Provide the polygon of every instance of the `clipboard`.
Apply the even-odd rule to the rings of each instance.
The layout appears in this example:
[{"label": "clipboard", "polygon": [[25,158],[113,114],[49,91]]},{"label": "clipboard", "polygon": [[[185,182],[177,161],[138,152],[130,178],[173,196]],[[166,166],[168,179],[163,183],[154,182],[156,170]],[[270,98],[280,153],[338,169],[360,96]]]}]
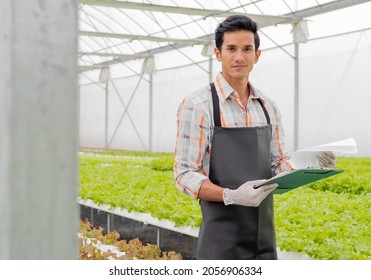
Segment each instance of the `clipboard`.
[{"label": "clipboard", "polygon": [[285,172],[277,175],[261,184],[254,186],[255,189],[268,184],[277,183],[278,187],[273,191],[273,194],[281,194],[294,189],[301,186],[336,175],[344,171],[340,169],[316,168],[307,168],[305,169],[296,169]]}]

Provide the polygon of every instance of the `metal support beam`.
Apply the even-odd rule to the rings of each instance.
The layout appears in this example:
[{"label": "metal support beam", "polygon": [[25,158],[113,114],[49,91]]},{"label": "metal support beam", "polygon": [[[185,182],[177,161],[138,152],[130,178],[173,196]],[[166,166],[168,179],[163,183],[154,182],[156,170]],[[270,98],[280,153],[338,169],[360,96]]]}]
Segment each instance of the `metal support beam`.
[{"label": "metal support beam", "polygon": [[149,91],[149,152],[152,152],[153,138],[153,74],[150,74]]},{"label": "metal support beam", "polygon": [[104,32],[81,31],[80,31],[79,34],[83,36],[97,37],[106,38],[127,39],[128,40],[142,40],[156,42],[167,42],[176,44],[187,45],[202,45],[208,43],[208,41],[200,39],[181,39],[173,38],[169,37],[169,38],[154,36],[137,35],[131,34],[108,33]]},{"label": "metal support beam", "polygon": [[[364,3],[370,0],[337,0],[339,1],[334,1],[324,4],[301,10],[286,14],[281,17],[293,18],[297,21],[309,17],[353,6]],[[118,57],[114,59],[100,63],[90,66],[86,66],[80,67],[81,71],[86,71],[103,67],[114,64],[123,62],[154,55],[165,52],[172,51],[176,48],[180,49],[186,46],[171,44],[169,45],[149,50],[133,55],[129,57]],[[214,34],[210,34],[196,38],[198,40],[210,41],[214,40]],[[258,19],[260,29],[270,26],[275,25],[270,22],[259,21]],[[84,0],[83,3],[88,4],[94,2],[103,2],[101,1],[94,1]],[[122,1],[123,5],[127,3]],[[123,9],[126,7],[122,7]]]},{"label": "metal support beam", "polygon": [[105,149],[107,149],[109,148],[108,141],[108,130],[109,120],[108,116],[109,112],[109,88],[108,90],[109,84],[109,78],[107,78],[105,85]]},{"label": "metal support beam", "polygon": [[[89,5],[115,8],[136,10],[154,12],[158,12],[178,14],[197,16],[208,17],[227,17],[231,15],[242,14],[239,12],[228,11],[222,10],[202,9],[185,7],[162,5],[142,3],[126,1],[106,0],[81,0],[80,3]],[[286,16],[278,16],[255,14],[245,14],[257,21],[264,22],[270,22],[268,23],[273,24],[288,23],[293,22],[297,19]],[[239,8],[252,4],[247,2],[245,5],[242,5],[235,8]]]},{"label": "metal support beam", "polygon": [[94,224],[94,210],[95,212],[94,208],[90,208],[90,222],[93,226]]},{"label": "metal support beam", "polygon": [[163,230],[161,228],[157,227],[157,246],[160,248],[162,248],[162,239],[163,241],[162,236],[162,232]]},{"label": "metal support beam", "polygon": [[193,238],[193,246],[192,255],[193,259],[196,259],[197,257],[197,244],[198,238],[194,237]]},{"label": "metal support beam", "polygon": [[114,229],[114,214],[110,213],[107,213],[107,232],[109,231],[113,231]]},{"label": "metal support beam", "polygon": [[295,49],[294,70],[294,120],[294,150],[297,150],[299,147],[299,77],[299,44],[295,43]]},{"label": "metal support beam", "polygon": [[213,80],[213,60],[212,56],[210,56],[209,61],[209,82],[210,84]]},{"label": "metal support beam", "polygon": [[323,4],[297,11],[293,13],[286,14],[286,16],[294,16],[298,19],[301,19],[313,16],[330,12],[341,9],[346,8],[364,3],[371,1],[369,0],[336,0],[338,1],[333,1]]},{"label": "metal support beam", "polygon": [[112,80],[112,85],[116,92],[124,109],[124,110],[117,125],[113,134],[109,142],[108,143],[108,148],[110,147],[122,122],[126,114],[127,114],[130,121],[135,131],[138,138],[142,145],[143,149],[145,149],[145,146],[143,140],[142,140],[133,120],[132,119],[128,111],[130,105],[142,80],[143,78],[143,74],[141,74],[138,81],[136,86],[127,104],[125,104],[120,95],[118,90],[114,84]]}]

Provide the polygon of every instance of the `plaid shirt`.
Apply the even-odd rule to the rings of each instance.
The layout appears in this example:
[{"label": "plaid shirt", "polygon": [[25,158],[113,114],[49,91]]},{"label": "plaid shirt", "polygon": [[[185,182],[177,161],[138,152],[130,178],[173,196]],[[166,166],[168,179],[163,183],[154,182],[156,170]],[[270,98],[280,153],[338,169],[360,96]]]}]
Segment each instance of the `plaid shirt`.
[{"label": "plaid shirt", "polygon": [[[211,147],[211,143],[213,135],[214,122],[211,91],[209,85],[199,91],[185,98],[179,107],[177,118],[177,129],[175,153],[175,163],[174,168],[175,184],[178,189],[193,198],[197,199],[200,186],[208,178]],[[272,126],[271,154],[272,164],[272,170],[275,174],[292,169],[288,155],[285,150],[284,133],[281,121],[281,115],[275,103],[264,95],[250,84],[251,91],[249,97],[246,108],[243,107],[237,94],[224,78],[220,72],[216,77],[215,84],[219,100],[222,127],[250,127],[267,125],[267,121],[262,108],[257,99],[261,98],[269,114]]]}]

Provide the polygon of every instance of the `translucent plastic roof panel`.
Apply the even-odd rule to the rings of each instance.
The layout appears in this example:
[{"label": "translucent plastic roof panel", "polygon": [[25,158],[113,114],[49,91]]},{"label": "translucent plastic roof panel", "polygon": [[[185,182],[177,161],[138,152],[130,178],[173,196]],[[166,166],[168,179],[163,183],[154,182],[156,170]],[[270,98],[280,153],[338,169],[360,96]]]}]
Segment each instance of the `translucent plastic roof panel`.
[{"label": "translucent plastic roof panel", "polygon": [[[127,1],[111,0],[81,0],[79,10],[79,24],[80,28],[79,47],[79,65],[81,71],[100,68],[133,60],[143,59],[148,56],[154,56],[169,52],[182,56],[186,53],[201,49],[205,45],[212,43],[214,38],[214,31],[217,24],[227,16],[233,14],[246,14],[258,22],[264,43],[266,48],[292,43],[292,24],[302,20],[307,20],[316,15],[348,7],[370,1],[360,0],[340,0],[336,1],[320,0],[215,0],[134,0]],[[191,60],[186,56],[179,60],[179,64]],[[206,58],[199,55],[194,58],[194,62]]]}]

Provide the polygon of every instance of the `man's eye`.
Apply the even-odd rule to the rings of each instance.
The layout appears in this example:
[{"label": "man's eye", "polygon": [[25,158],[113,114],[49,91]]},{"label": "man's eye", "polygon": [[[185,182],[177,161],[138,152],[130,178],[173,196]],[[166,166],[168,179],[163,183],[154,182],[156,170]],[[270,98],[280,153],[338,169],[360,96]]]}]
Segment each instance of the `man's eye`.
[{"label": "man's eye", "polygon": [[226,49],[229,51],[234,51],[236,49],[234,47],[230,47]]}]

